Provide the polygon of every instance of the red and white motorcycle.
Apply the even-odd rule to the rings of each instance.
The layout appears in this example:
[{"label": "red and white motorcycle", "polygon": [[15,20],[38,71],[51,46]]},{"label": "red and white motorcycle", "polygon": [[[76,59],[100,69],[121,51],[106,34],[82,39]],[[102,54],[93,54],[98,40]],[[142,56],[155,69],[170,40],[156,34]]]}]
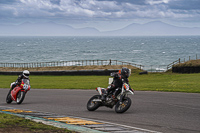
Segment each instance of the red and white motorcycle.
[{"label": "red and white motorcycle", "polygon": [[[21,85],[22,83],[23,85],[24,86],[18,85],[12,90],[10,89],[8,94],[6,98],[6,101],[8,104],[12,102],[12,101],[16,101],[17,104],[21,104],[23,101],[25,97],[25,95],[30,89],[31,88],[29,79],[22,79]],[[12,84],[11,82],[11,88],[12,86],[13,82]]]},{"label": "red and white motorcycle", "polygon": [[89,99],[88,103],[87,104],[87,109],[90,111],[94,111],[100,107],[101,106],[105,106],[111,108],[115,105],[115,112],[118,113],[123,113],[128,110],[131,105],[131,100],[128,96],[128,95],[132,95],[134,94],[134,90],[130,88],[130,87],[127,83],[123,83],[122,87],[115,90],[115,92],[110,92],[107,96],[105,101],[102,101],[101,99],[102,93],[103,95],[106,91],[106,89],[104,88],[99,87],[95,89],[99,92],[99,95],[95,95]]}]

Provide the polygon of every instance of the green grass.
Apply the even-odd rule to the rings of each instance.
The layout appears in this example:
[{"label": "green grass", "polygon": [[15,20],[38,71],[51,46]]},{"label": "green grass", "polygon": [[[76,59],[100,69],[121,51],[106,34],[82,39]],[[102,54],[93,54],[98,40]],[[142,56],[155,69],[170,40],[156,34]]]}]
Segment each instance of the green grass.
[{"label": "green grass", "polygon": [[196,93],[200,93],[200,74],[177,74],[155,73],[157,74],[139,75],[138,77],[138,75],[132,78],[131,79],[131,83],[135,89],[136,90],[155,91],[161,91],[180,92],[185,92]]},{"label": "green grass", "polygon": [[[198,74],[185,74],[163,73],[150,73],[146,75],[140,75],[137,73],[133,73],[135,74],[132,74],[130,78],[129,78],[131,86],[134,90],[153,91],[161,91],[180,92],[200,93],[200,73]],[[34,88],[58,89],[94,89],[99,86],[103,87],[107,87],[108,85],[108,78],[110,78],[110,76],[36,76],[32,75],[30,76],[31,80],[31,87]],[[0,75],[0,88],[9,88],[10,83],[16,80],[17,76],[10,76]]]},{"label": "green grass", "polygon": [[200,59],[196,59],[198,60],[192,60],[184,62],[185,63],[176,64],[175,67],[196,67],[200,66]]},{"label": "green grass", "polygon": [[22,132],[27,131],[40,133],[41,132],[52,132],[67,133],[72,132],[66,129],[63,129],[47,125],[40,123],[34,122],[30,120],[26,119],[16,116],[8,114],[0,113],[0,128],[5,129],[5,131],[10,128],[14,129],[17,132]]},{"label": "green grass", "polygon": [[[108,80],[109,76],[32,76],[34,75],[30,76],[31,87],[34,88],[38,88],[55,89],[93,89],[97,87],[98,86],[107,86],[108,84]],[[11,82],[15,81],[17,78],[17,76],[10,76],[0,75],[0,88],[9,88]]]}]

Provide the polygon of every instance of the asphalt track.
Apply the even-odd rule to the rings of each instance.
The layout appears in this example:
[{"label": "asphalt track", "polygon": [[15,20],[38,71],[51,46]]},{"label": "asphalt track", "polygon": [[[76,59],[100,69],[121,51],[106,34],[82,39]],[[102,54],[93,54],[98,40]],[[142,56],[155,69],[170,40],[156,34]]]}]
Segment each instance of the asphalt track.
[{"label": "asphalt track", "polygon": [[167,133],[200,133],[200,94],[188,93],[157,92],[137,91],[136,90],[135,95],[129,97],[132,99],[132,104],[129,110],[123,114],[119,114],[115,113],[114,108],[112,109],[104,107],[100,107],[98,110],[91,112],[87,111],[86,104],[90,97],[94,95],[99,94],[94,90],[73,90],[65,89],[67,90],[55,89],[31,89],[27,94],[24,101],[21,105],[18,105],[14,102],[10,104],[6,104],[5,99],[9,89],[0,89],[0,106],[13,107],[15,108],[28,109],[47,112],[54,113],[62,115],[67,115],[104,121],[145,129],[150,130]]}]

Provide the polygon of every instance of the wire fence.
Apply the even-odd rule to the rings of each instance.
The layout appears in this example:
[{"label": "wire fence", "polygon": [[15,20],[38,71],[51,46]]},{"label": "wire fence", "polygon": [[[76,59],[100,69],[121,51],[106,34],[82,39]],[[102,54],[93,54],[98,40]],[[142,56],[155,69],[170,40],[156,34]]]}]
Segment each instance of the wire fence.
[{"label": "wire fence", "polygon": [[195,57],[193,57],[189,56],[188,58],[184,58],[184,59],[179,58],[179,59],[173,62],[168,65],[167,66],[167,70],[171,69],[174,65],[186,62],[192,60],[196,60],[200,59],[200,57],[198,57],[197,53]]},{"label": "wire fence", "polygon": [[141,65],[136,64],[128,62],[121,61],[115,60],[75,60],[71,61],[65,61],[49,62],[40,62],[24,63],[0,63],[0,67],[5,67],[22,68],[31,68],[46,67],[50,67],[67,66],[91,66],[98,65],[96,66],[105,65],[131,65],[136,67],[142,69],[143,66]]},{"label": "wire fence", "polygon": [[106,65],[130,65],[146,71],[153,72],[164,72],[170,69],[175,65],[180,63],[184,63],[184,62],[192,60],[196,60],[200,59],[196,53],[196,57],[191,58],[191,56],[187,57],[189,58],[179,59],[173,62],[168,65],[147,65],[145,66],[132,63],[123,61],[115,60],[81,60],[65,61],[47,62],[41,62],[23,63],[0,63],[0,67],[4,67],[21,68],[30,68],[47,67],[56,67],[73,66],[92,66],[97,65],[95,66]]}]

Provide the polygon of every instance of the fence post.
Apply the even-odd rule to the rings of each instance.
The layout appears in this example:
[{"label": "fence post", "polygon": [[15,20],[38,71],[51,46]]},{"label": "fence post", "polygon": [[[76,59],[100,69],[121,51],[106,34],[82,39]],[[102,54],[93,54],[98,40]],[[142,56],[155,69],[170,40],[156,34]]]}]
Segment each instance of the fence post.
[{"label": "fence post", "polygon": [[111,58],[110,61],[109,65],[111,65]]}]

